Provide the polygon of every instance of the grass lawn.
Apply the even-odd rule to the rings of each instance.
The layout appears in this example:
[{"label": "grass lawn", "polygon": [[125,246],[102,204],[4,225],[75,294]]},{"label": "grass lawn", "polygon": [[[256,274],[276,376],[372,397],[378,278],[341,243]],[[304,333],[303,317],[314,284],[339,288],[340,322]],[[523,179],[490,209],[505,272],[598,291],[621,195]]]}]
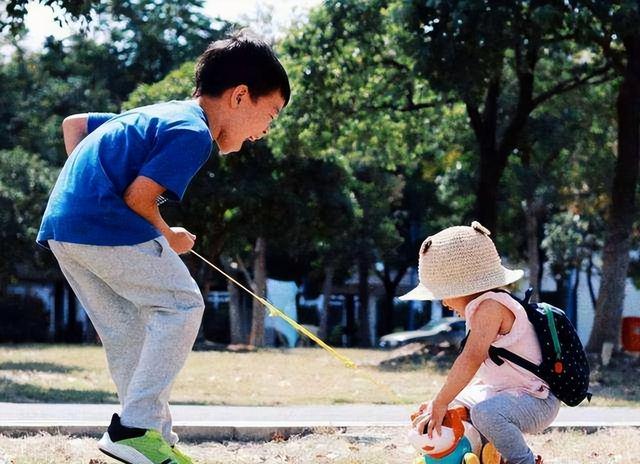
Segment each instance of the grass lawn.
[{"label": "grass lawn", "polygon": [[[181,448],[200,464],[251,464],[255,463],[276,464],[412,464],[416,456],[415,451],[407,443],[403,432],[395,429],[384,431],[364,431],[356,435],[340,433],[320,433],[292,438],[283,442],[255,443],[239,443],[235,442],[219,443],[210,442],[181,444]],[[554,431],[526,438],[535,452],[543,455],[546,464],[624,464],[637,462],[640,454],[640,429],[607,429],[588,434],[581,431]],[[42,435],[17,438],[10,438],[0,435],[0,463],[4,459],[9,464],[51,464],[66,463],[113,464],[117,463],[96,450],[96,440],[55,435]]]},{"label": "grass lawn", "polygon": [[[339,351],[363,366],[356,371],[347,368],[323,350],[316,348],[299,348],[291,350],[266,349],[257,352],[239,353],[209,351],[192,353],[173,390],[172,403],[223,405],[282,405],[368,403],[418,403],[434,395],[444,379],[451,362],[451,357],[436,357],[425,362],[401,364],[393,368],[366,367],[387,357],[389,353],[380,350],[346,349]],[[116,403],[115,389],[108,373],[103,349],[98,346],[44,345],[0,345],[0,402],[51,402]],[[640,391],[636,386],[640,365],[637,360],[615,358],[606,372],[594,368],[592,390],[595,396],[590,404],[601,406],[640,406]],[[393,395],[367,378],[372,377],[376,382],[392,389],[398,396]]]}]

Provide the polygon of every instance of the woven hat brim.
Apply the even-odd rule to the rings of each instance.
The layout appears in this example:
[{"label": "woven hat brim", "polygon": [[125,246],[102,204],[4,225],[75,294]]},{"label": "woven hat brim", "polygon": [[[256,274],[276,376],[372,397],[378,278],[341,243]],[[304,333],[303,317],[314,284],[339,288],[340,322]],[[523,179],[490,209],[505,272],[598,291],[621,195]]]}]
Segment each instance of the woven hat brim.
[{"label": "woven hat brim", "polygon": [[510,270],[503,267],[503,276],[499,281],[493,282],[486,288],[478,288],[470,289],[466,292],[462,294],[437,294],[420,283],[418,286],[406,294],[399,297],[399,299],[403,301],[412,300],[427,301],[434,300],[439,300],[467,295],[508,285],[521,279],[524,274],[524,270]]},{"label": "woven hat brim", "polygon": [[405,301],[414,300],[427,301],[435,299],[434,294],[420,283],[418,286],[409,292],[399,297],[400,300]]}]

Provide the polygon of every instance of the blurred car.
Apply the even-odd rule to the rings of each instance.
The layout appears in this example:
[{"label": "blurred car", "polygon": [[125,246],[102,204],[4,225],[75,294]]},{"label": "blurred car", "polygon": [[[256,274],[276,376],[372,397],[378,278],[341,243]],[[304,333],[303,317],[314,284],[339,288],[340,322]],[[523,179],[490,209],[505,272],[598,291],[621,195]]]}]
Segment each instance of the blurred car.
[{"label": "blurred car", "polygon": [[446,317],[441,319],[432,321],[416,330],[392,333],[381,337],[379,343],[379,348],[392,349],[411,343],[417,342],[422,343],[428,346],[439,346],[446,343],[450,346],[455,348],[459,347],[466,334],[466,328],[465,321],[457,317]]}]

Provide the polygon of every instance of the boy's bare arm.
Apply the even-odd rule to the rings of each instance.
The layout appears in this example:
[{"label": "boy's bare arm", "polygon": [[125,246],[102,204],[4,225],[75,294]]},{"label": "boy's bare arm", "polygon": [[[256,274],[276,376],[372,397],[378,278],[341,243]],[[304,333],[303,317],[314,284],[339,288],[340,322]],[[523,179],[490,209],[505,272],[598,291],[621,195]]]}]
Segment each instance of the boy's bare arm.
[{"label": "boy's bare arm", "polygon": [[173,250],[180,254],[190,251],[193,247],[196,236],[181,227],[169,227],[162,217],[159,210],[156,200],[166,189],[161,185],[151,179],[144,176],[138,176],[129,186],[126,190],[123,197],[125,202],[132,210],[145,219],[158,229],[167,240]]},{"label": "boy's bare arm", "polygon": [[63,120],[62,125],[63,138],[67,155],[71,154],[80,141],[86,137],[88,133],[87,126],[88,116],[87,112],[82,114],[76,114],[69,116]]}]

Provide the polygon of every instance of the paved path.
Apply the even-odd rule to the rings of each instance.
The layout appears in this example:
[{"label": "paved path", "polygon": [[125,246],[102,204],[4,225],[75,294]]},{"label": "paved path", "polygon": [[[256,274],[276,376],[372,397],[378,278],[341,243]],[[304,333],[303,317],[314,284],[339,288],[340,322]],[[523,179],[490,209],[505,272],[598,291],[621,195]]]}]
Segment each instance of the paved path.
[{"label": "paved path", "polygon": [[[410,409],[404,406],[386,405],[291,406],[277,407],[200,406],[174,405],[172,409],[176,431],[185,438],[222,440],[227,439],[261,440],[270,438],[276,433],[287,435],[302,433],[319,428],[338,428],[407,427]],[[36,433],[40,431],[94,435],[100,435],[108,424],[111,414],[118,411],[118,405],[108,404],[42,404],[0,403],[0,433],[11,434]],[[573,427],[589,428],[610,427],[640,427],[640,408],[608,408],[588,407],[562,408],[552,427],[564,428]]]}]

